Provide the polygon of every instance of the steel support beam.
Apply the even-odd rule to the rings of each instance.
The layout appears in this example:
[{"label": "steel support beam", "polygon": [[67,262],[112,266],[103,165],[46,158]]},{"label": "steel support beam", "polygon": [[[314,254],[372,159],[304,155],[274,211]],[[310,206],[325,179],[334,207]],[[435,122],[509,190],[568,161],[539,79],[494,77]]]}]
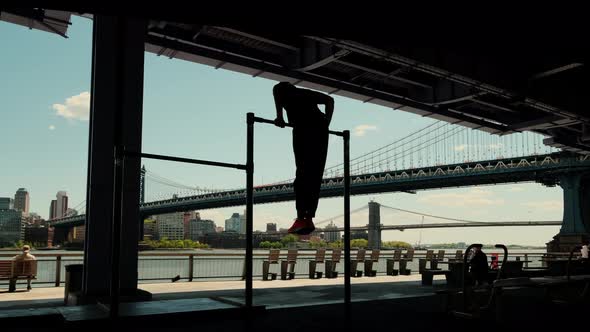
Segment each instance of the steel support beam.
[{"label": "steel support beam", "polygon": [[226,53],[219,50],[208,49],[194,43],[183,40],[172,40],[172,39],[149,35],[147,38],[147,43],[159,47],[164,47],[216,60],[250,68],[261,70],[275,74],[313,83],[361,95],[368,96],[385,101],[424,111],[425,113],[429,112],[465,122],[471,123],[481,127],[492,128],[498,133],[503,133],[507,131],[507,127],[502,125],[456,112],[449,111],[445,109],[441,108],[432,107],[405,97],[383,91],[363,87],[357,84],[341,81],[306,72],[288,69],[283,66]]},{"label": "steel support beam", "polygon": [[[119,146],[136,151],[141,151],[143,84],[145,21],[125,19],[110,16],[94,15],[90,120],[89,154],[88,169],[86,231],[84,262],[83,295],[89,300],[102,298],[109,295],[112,266],[110,256],[113,240],[111,236],[113,220],[115,189],[114,185],[115,147]],[[137,246],[140,233],[139,205],[141,172],[139,159],[128,159],[125,166],[122,198],[120,204],[122,212],[120,259],[120,286],[122,295],[135,292],[137,288]]]}]

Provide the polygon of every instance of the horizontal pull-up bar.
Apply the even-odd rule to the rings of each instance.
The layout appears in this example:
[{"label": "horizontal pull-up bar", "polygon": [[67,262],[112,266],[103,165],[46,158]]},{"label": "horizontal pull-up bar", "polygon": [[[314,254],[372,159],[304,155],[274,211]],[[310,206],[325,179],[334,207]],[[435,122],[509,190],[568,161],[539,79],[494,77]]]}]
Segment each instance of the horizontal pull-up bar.
[{"label": "horizontal pull-up bar", "polygon": [[153,154],[145,153],[141,153],[129,151],[125,151],[124,154],[128,157],[138,157],[150,159],[164,160],[169,161],[179,162],[193,164],[206,165],[211,166],[231,168],[246,170],[246,165],[240,164],[234,164],[219,162],[178,157],[169,156]]},{"label": "horizontal pull-up bar", "polygon": [[[254,117],[254,122],[264,123],[276,125],[274,121],[258,117]],[[330,130],[329,132],[330,134],[343,137],[344,136],[344,132]],[[286,123],[284,124],[286,125],[284,126],[293,128],[293,125]]]},{"label": "horizontal pull-up bar", "polygon": [[[262,118],[256,117],[254,113],[249,112],[247,115],[247,159],[246,163],[247,167],[246,172],[247,177],[246,204],[246,251],[245,274],[246,285],[245,290],[245,297],[246,307],[249,308],[253,306],[253,268],[252,264],[253,258],[253,206],[254,200],[253,185],[254,163],[254,128],[256,122],[276,125],[274,121]],[[349,151],[350,131],[346,130],[341,132],[335,131],[329,131],[330,134],[342,137],[343,141],[344,177],[344,186],[343,190],[344,202],[344,291],[345,312],[346,316],[350,316],[352,291],[351,293],[351,282],[350,227],[350,160]],[[285,123],[286,127],[293,127],[292,125]]]}]

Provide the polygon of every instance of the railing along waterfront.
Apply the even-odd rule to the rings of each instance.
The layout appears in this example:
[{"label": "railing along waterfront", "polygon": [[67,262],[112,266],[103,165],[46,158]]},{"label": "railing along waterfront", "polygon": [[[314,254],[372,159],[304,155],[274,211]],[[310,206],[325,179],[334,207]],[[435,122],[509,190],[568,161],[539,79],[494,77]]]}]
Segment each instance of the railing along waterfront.
[{"label": "railing along waterfront", "polygon": [[[243,276],[245,253],[233,252],[212,252],[198,250],[193,252],[156,252],[144,251],[139,254],[138,279],[140,283],[169,282],[179,275],[179,280],[190,281],[241,280]],[[66,265],[83,263],[83,255],[80,251],[76,253],[34,253],[38,261],[38,274],[34,284],[45,285],[64,286]],[[568,258],[569,253],[517,252],[509,252],[509,260],[524,260],[524,267],[543,267],[548,259]],[[315,249],[299,249],[295,270],[296,278],[308,278],[309,261],[315,258]],[[262,279],[262,262],[268,258],[268,251],[257,249],[253,256],[253,276],[258,279]],[[393,257],[394,250],[381,249],[379,260],[373,267],[377,271],[377,275],[386,275],[386,259]],[[407,263],[413,274],[418,273],[418,259],[426,257],[426,250],[416,250],[413,261]],[[446,249],[444,261],[454,257],[456,249]],[[342,258],[336,269],[341,277],[344,272],[344,259]],[[15,254],[0,253],[0,260],[10,260]],[[280,264],[271,265],[271,272],[279,273],[280,269]],[[288,250],[282,249],[279,260],[286,259]],[[494,250],[486,251],[489,261]],[[356,258],[356,249],[350,252],[352,258]],[[330,258],[331,250],[327,248],[326,258]],[[371,250],[367,248],[366,259],[370,257]],[[0,284],[8,283],[3,280]],[[318,271],[324,268],[320,266]],[[404,255],[406,250],[401,251]],[[434,249],[436,255],[438,250]]]}]

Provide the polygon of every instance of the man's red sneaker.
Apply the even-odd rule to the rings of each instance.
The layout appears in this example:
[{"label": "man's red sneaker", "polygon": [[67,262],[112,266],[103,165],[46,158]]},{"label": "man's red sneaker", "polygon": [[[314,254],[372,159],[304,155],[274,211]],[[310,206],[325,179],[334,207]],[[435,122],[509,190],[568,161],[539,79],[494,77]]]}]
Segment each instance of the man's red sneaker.
[{"label": "man's red sneaker", "polygon": [[307,223],[306,224],[305,219],[298,219],[300,218],[296,219],[295,220],[292,226],[288,229],[288,233],[291,233],[300,234],[299,232],[306,227]]},{"label": "man's red sneaker", "polygon": [[288,233],[293,233],[301,235],[307,235],[311,233],[315,230],[315,227],[311,218],[306,218],[302,219],[296,219],[293,225],[289,228]]},{"label": "man's red sneaker", "polygon": [[305,226],[296,234],[303,235],[308,235],[312,233],[315,229],[314,222],[313,224],[312,218],[304,218],[303,220],[305,224]]}]

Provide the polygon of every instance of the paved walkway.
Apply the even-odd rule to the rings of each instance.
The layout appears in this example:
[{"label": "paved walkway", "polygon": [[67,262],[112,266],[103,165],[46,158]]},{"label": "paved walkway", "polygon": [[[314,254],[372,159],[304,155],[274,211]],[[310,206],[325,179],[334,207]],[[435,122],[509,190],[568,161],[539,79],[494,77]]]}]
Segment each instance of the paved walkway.
[{"label": "paved walkway", "polygon": [[[330,279],[323,278],[314,280],[301,278],[292,280],[278,280],[268,281],[254,280],[254,298],[255,304],[263,304],[270,307],[276,307],[322,303],[341,302],[343,297],[343,286],[344,278]],[[204,281],[184,282],[180,281],[172,283],[139,284],[141,289],[151,292],[154,300],[164,300],[209,297],[219,298],[232,302],[243,303],[245,281]],[[361,300],[394,298],[432,294],[434,288],[439,287],[445,281],[436,281],[434,287],[420,285],[420,275],[408,276],[387,276],[352,278],[353,301]],[[0,291],[0,309],[52,306],[63,305],[64,287],[35,287],[29,292],[23,291],[23,285],[19,284],[18,291],[13,293],[4,292]],[[436,276],[434,280],[442,280],[445,276]]]}]

